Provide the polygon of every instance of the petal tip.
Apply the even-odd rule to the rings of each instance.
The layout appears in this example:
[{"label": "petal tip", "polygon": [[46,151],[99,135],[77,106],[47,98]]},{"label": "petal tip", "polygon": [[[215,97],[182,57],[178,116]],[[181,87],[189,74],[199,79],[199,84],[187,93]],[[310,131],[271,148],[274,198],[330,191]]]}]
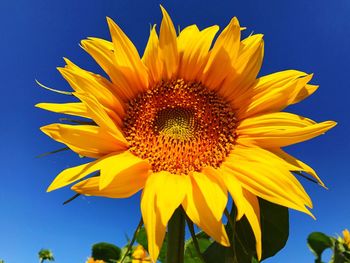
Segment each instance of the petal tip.
[{"label": "petal tip", "polygon": [[56,181],[53,181],[49,186],[46,191],[47,193],[50,192],[51,192],[59,188],[59,187],[56,186],[54,182]]}]

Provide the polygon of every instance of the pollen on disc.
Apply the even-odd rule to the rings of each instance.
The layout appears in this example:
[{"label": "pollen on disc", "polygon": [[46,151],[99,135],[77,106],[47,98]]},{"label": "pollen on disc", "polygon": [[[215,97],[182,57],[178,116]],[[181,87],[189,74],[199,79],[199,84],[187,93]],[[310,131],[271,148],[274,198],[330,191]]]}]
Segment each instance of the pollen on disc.
[{"label": "pollen on disc", "polygon": [[135,98],[129,101],[127,105],[126,117],[124,119],[124,132],[130,144],[130,151],[141,158],[149,161],[154,172],[163,171],[168,171],[175,174],[187,174],[193,171],[198,171],[207,166],[218,167],[233,148],[235,141],[235,131],[236,121],[234,111],[226,101],[214,92],[196,82],[186,82],[181,79],[170,81],[163,81],[148,91],[140,94]]}]

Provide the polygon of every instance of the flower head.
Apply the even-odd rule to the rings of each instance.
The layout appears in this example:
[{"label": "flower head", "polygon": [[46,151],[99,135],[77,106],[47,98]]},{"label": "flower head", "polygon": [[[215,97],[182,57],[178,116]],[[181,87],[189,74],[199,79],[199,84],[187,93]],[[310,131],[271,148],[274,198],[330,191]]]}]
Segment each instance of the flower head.
[{"label": "flower head", "polygon": [[88,258],[89,259],[85,262],[88,263],[106,263],[102,260],[96,260],[92,257]]},{"label": "flower head", "polygon": [[132,263],[146,263],[150,262],[150,260],[145,249],[144,249],[142,245],[138,245],[135,249],[132,254]]},{"label": "flower head", "polygon": [[[317,123],[307,118],[281,111],[289,105],[297,103],[313,93],[318,87],[309,83],[313,76],[297,70],[288,70],[257,78],[263,58],[264,43],[262,34],[255,34],[241,40],[241,28],[237,19],[233,18],[213,42],[220,27],[212,26],[201,30],[195,25],[184,28],[178,35],[167,12],[162,7],[163,17],[158,36],[155,25],[151,30],[146,48],[141,58],[132,42],[114,22],[107,18],[112,41],[95,38],[83,40],[81,45],[96,61],[108,75],[108,79],[83,69],[66,59],[66,66],[58,69],[74,90],[73,94],[80,101],[62,104],[44,103],[36,105],[46,110],[88,118],[92,123],[79,125],[53,124],[40,128],[43,132],[55,140],[64,144],[78,154],[97,159],[88,163],[67,169],[60,173],[49,187],[49,191],[74,183],[72,189],[80,194],[120,198],[129,197],[142,189],[141,211],[147,232],[150,256],[156,260],[163,241],[168,221],[177,207],[182,206],[188,217],[221,245],[229,246],[229,241],[221,220],[230,193],[238,210],[237,221],[245,215],[251,226],[256,239],[257,256],[261,256],[261,235],[258,197],[312,215],[306,207],[312,207],[311,200],[291,171],[301,171],[309,174],[323,186],[321,181],[312,168],[283,151],[282,147],[308,140],[324,133],[336,124],[331,121]],[[81,179],[97,171],[100,173],[81,181]]]},{"label": "flower head", "polygon": [[350,248],[350,233],[348,229],[346,229],[342,231],[343,237],[342,239],[344,244],[346,245],[349,250]]}]

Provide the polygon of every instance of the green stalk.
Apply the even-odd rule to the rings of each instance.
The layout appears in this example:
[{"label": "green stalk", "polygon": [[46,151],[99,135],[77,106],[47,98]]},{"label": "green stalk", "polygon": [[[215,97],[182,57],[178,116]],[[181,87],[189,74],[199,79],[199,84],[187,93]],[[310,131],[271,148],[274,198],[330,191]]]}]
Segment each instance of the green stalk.
[{"label": "green stalk", "polygon": [[180,205],[175,211],[170,220],[168,224],[168,238],[167,253],[167,257],[166,262],[169,263],[184,263],[184,248],[185,226],[185,216],[182,208]]}]

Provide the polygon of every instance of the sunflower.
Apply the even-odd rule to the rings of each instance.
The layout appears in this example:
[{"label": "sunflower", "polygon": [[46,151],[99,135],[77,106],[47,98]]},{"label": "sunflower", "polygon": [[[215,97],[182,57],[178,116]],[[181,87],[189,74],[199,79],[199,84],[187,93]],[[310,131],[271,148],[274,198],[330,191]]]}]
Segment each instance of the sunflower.
[{"label": "sunflower", "polygon": [[89,259],[85,262],[88,263],[106,263],[102,260],[96,260],[92,257],[88,258]]},{"label": "sunflower", "polygon": [[90,162],[61,171],[49,187],[49,191],[75,183],[71,189],[80,194],[116,198],[126,198],[142,190],[141,210],[148,237],[150,258],[157,259],[165,235],[167,223],[179,205],[191,220],[216,241],[225,246],[230,245],[221,219],[230,194],[237,208],[237,221],[246,216],[255,235],[257,255],[260,259],[262,252],[258,197],[280,205],[312,215],[307,207],[312,208],[312,202],[300,183],[293,175],[292,171],[306,172],[321,185],[325,186],[312,168],[285,152],[280,148],[313,138],[324,133],[337,124],[332,121],[317,123],[307,118],[281,111],[289,105],[297,103],[312,94],[319,87],[309,83],[313,76],[297,70],[288,70],[257,78],[263,58],[264,49],[263,34],[253,34],[241,41],[241,28],[237,18],[233,18],[214,41],[219,28],[215,25],[201,30],[195,25],[188,26],[177,34],[172,21],[167,12],[161,7],[163,17],[158,36],[155,25],[151,28],[149,38],[142,58],[128,36],[109,18],[107,19],[112,41],[108,41],[98,38],[89,38],[80,42],[83,49],[90,54],[107,74],[107,78],[82,69],[67,59],[65,67],[58,69],[74,90],[73,95],[80,101],[60,104],[50,103],[41,103],[36,106],[50,111],[88,118],[90,122],[77,125],[51,123],[40,130],[53,139],[64,144],[79,155],[96,159]]},{"label": "sunflower", "polygon": [[137,245],[135,249],[132,254],[132,263],[147,263],[151,261],[148,256],[146,251],[143,247],[142,245]]},{"label": "sunflower", "polygon": [[343,237],[342,239],[344,244],[346,245],[349,250],[350,248],[350,233],[348,229],[346,229],[342,231]]}]

